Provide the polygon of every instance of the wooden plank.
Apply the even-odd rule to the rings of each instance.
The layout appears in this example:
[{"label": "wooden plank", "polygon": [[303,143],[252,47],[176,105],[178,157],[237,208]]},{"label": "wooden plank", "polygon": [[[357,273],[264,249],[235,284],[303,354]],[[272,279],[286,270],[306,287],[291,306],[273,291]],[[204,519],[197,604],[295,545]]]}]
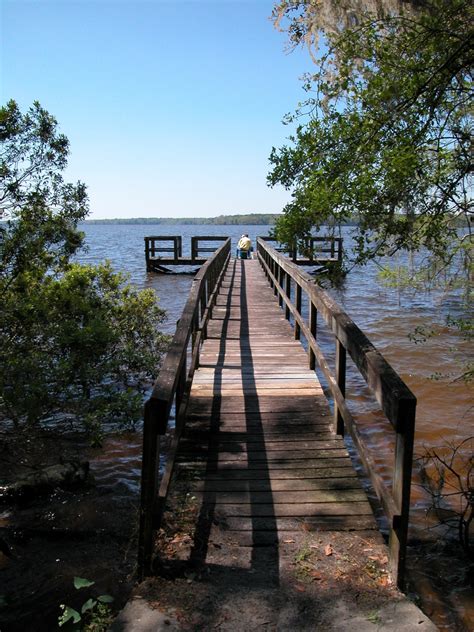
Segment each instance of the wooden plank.
[{"label": "wooden plank", "polygon": [[[343,456],[323,457],[319,455],[315,458],[276,460],[256,460],[252,462],[250,467],[253,470],[259,470],[262,477],[262,471],[269,472],[268,476],[273,476],[273,470],[294,470],[292,471],[325,468],[337,468],[351,465],[349,458]],[[249,465],[246,459],[234,459],[230,460],[223,458],[217,457],[217,459],[195,458],[186,457],[181,459],[180,467],[197,471],[198,466],[205,464],[216,471],[231,470],[235,472],[242,472],[249,469]]]},{"label": "wooden plank", "polygon": [[193,492],[247,492],[251,491],[252,494],[259,491],[276,492],[286,492],[317,490],[339,490],[356,489],[360,491],[360,484],[354,473],[353,477],[329,478],[311,478],[264,480],[260,479],[256,480],[229,479],[227,480],[220,478],[212,480],[200,480],[189,485],[189,489]]},{"label": "wooden plank", "polygon": [[[334,503],[313,503],[313,502],[293,504],[280,504],[268,503],[252,504],[254,503],[230,505],[232,504],[219,505],[215,505],[215,510],[223,512],[224,515],[230,517],[246,517],[251,518],[268,517],[294,517],[307,518],[321,516],[361,516],[366,515],[374,517],[369,503],[366,500],[362,502],[358,501]],[[203,502],[204,509],[208,503]]]},{"label": "wooden plank", "polygon": [[276,517],[268,518],[262,517],[228,516],[220,513],[213,519],[226,533],[247,532],[256,533],[260,531],[268,531],[280,533],[286,532],[286,538],[289,534],[315,530],[362,530],[375,529],[376,525],[373,515],[357,515],[351,514],[334,516],[334,515],[305,516],[295,517]]},{"label": "wooden plank", "polygon": [[347,503],[367,503],[367,498],[364,491],[360,489],[339,489],[293,490],[288,494],[288,490],[278,491],[263,491],[259,490],[243,491],[216,491],[206,490],[201,492],[195,491],[193,495],[203,502],[214,502],[219,505],[245,505],[255,507],[259,505],[270,505],[282,507],[286,507],[290,515],[296,515],[291,513],[293,505],[328,503],[336,504]]},{"label": "wooden plank", "polygon": [[307,468],[303,467],[283,468],[280,467],[268,468],[268,474],[266,478],[262,477],[261,469],[251,468],[241,468],[231,467],[214,471],[207,471],[204,463],[194,465],[188,463],[183,463],[180,465],[181,471],[178,477],[181,476],[189,483],[189,479],[187,469],[192,471],[193,481],[200,480],[204,480],[208,483],[212,481],[270,481],[273,485],[273,482],[283,480],[307,480],[305,481],[338,478],[358,477],[357,476],[350,462],[344,462],[339,465],[325,466],[324,463],[320,463],[320,467],[315,467]]}]

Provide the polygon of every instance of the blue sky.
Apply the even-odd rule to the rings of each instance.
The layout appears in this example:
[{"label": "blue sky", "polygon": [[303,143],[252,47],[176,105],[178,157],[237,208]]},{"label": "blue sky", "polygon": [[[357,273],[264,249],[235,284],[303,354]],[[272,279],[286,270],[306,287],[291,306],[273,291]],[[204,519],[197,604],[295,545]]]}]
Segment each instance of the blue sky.
[{"label": "blue sky", "polygon": [[269,18],[274,3],[266,0],[230,1],[90,0],[1,0],[1,102],[14,98],[24,110],[36,99],[57,118],[72,147],[67,176],[72,181],[80,179],[88,185],[92,218],[133,217],[195,217],[234,213],[279,212],[290,197],[282,188],[271,189],[265,184],[271,147],[281,145],[292,130],[281,124],[282,117],[305,98],[300,77],[312,67],[307,51],[286,52],[286,35],[275,30]]}]

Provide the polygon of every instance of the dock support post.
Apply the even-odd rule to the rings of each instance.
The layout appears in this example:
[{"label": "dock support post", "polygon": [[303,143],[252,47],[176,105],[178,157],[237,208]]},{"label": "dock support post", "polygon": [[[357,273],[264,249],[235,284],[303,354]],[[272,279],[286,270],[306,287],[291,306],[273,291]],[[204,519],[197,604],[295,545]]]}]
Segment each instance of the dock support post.
[{"label": "dock support post", "polygon": [[[286,296],[290,301],[291,299],[291,276],[287,273],[286,272],[285,287]],[[289,321],[291,312],[289,307],[290,306],[286,305],[285,310],[285,316],[288,321]]]}]

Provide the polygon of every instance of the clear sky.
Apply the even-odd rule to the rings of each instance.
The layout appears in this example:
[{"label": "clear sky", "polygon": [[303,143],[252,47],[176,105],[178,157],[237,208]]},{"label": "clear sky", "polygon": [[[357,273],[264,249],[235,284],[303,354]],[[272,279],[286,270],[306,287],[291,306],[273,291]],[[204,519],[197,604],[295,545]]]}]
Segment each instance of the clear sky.
[{"label": "clear sky", "polygon": [[270,0],[193,0],[1,0],[1,103],[13,97],[24,111],[36,99],[59,120],[60,128],[70,139],[71,149],[67,178],[72,181],[81,180],[88,185],[92,218],[135,217],[195,217],[234,213],[279,212],[290,197],[284,189],[269,189],[266,184],[271,147],[281,145],[292,130],[281,123],[282,117],[305,98],[300,78],[311,66],[307,51],[286,52],[286,35],[275,30],[269,18],[274,3]]}]

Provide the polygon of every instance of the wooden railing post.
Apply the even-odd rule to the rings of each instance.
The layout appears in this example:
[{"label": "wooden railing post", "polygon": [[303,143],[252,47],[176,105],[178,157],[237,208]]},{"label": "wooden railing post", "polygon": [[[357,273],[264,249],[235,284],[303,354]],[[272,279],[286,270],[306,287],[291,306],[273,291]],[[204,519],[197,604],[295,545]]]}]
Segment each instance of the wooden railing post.
[{"label": "wooden railing post", "polygon": [[[315,339],[317,334],[317,309],[312,300],[310,298],[310,305],[309,324],[310,332]],[[316,366],[316,355],[309,344],[309,369],[314,370]]]},{"label": "wooden railing post", "polygon": [[151,575],[151,569],[153,549],[154,509],[158,491],[159,461],[159,429],[156,419],[163,415],[166,403],[155,400],[148,400],[145,405],[143,432],[143,449],[141,483],[140,518],[138,555],[138,566],[141,577]]},{"label": "wooden railing post", "polygon": [[[290,301],[291,299],[291,277],[287,272],[285,275],[286,279],[285,280],[285,290],[286,296]],[[285,308],[285,316],[288,321],[290,318],[291,311],[288,304],[287,304]]]},{"label": "wooden railing post", "polygon": [[180,372],[176,391],[175,410],[176,418],[176,422],[178,419],[178,413],[180,409],[184,394],[185,390],[187,375],[187,359],[185,355],[184,357],[182,367]]},{"label": "wooden railing post", "polygon": [[[296,310],[299,315],[301,315],[302,301],[302,289],[300,284],[296,281]],[[301,336],[301,328],[299,324],[295,319],[294,334],[295,340],[300,340]]]},{"label": "wooden railing post", "polygon": [[150,246],[149,239],[150,238],[146,237],[144,238],[145,244],[145,248],[146,268],[147,272],[153,271],[151,270],[150,261]]},{"label": "wooden railing post", "polygon": [[274,295],[276,296],[278,293],[278,288],[277,286],[280,273],[281,270],[279,264],[276,262],[274,262],[274,267],[273,274],[275,278],[275,281],[273,289],[274,289]]},{"label": "wooden railing post", "polygon": [[271,258],[269,267],[270,271],[270,277],[269,275],[270,283],[270,287],[273,288],[274,288],[274,284],[273,280],[272,275],[274,276],[275,270],[275,261],[272,259]]},{"label": "wooden railing post", "polygon": [[[345,348],[338,338],[336,338],[335,374],[336,382],[342,395],[345,396],[346,376],[346,350]],[[334,401],[334,423],[336,434],[343,436],[344,434],[344,421],[336,401]]]},{"label": "wooden railing post", "polygon": [[[283,289],[283,281],[285,274],[284,270],[280,267],[279,271],[279,275],[278,279],[280,287],[281,288]],[[283,297],[281,292],[280,290],[278,291],[279,297],[279,306],[282,307],[283,303]]]},{"label": "wooden railing post", "polygon": [[389,535],[390,564],[392,577],[399,588],[403,589],[405,582],[406,550],[407,540],[413,455],[414,432],[416,409],[416,400],[401,400],[399,402],[397,418],[395,427],[396,435],[392,489],[393,498],[399,514],[394,516]]}]

